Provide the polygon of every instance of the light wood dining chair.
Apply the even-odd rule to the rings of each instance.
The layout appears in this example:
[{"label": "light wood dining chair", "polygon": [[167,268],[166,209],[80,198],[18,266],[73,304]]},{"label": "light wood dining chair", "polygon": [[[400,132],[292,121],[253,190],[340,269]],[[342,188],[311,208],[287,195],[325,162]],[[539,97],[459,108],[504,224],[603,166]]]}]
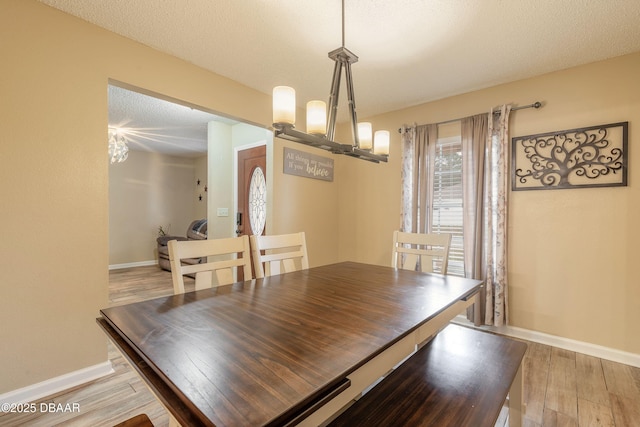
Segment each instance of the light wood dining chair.
[{"label": "light wood dining chair", "polygon": [[442,274],[446,274],[452,234],[440,233],[411,233],[395,231],[393,235],[393,250],[392,267],[416,271],[419,266],[421,272],[438,272]]},{"label": "light wood dining chair", "polygon": [[305,232],[288,234],[274,235],[251,236],[251,245],[254,269],[256,278],[260,278],[298,270],[309,269],[309,264],[306,245]]},{"label": "light wood dining chair", "polygon": [[[247,235],[238,237],[204,240],[179,241],[173,240],[168,242],[174,294],[180,294],[185,292],[183,275],[195,274],[195,290],[208,288],[214,285],[213,276],[215,272],[216,286],[229,284],[234,282],[234,273],[236,269],[242,268],[244,279],[248,281],[251,277],[251,264],[249,239]],[[184,264],[180,261],[184,259],[204,257],[207,261],[199,264]]]}]

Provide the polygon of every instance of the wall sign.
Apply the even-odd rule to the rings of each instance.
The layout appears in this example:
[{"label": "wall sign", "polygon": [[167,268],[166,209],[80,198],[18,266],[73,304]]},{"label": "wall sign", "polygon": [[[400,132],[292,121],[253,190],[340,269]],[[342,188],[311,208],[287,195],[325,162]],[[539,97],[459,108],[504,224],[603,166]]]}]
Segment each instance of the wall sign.
[{"label": "wall sign", "polygon": [[329,158],[320,156],[306,152],[300,151],[286,147],[284,147],[284,168],[283,172],[287,174],[328,181],[333,181],[334,171],[334,160]]},{"label": "wall sign", "polygon": [[561,189],[612,186],[627,186],[627,160],[628,122],[616,123],[512,138],[512,190]]}]

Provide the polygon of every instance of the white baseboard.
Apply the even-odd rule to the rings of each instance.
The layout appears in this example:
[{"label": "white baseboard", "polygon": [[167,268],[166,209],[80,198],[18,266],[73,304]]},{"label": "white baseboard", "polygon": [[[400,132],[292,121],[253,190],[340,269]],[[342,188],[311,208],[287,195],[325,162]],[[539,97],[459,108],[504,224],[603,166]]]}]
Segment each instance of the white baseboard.
[{"label": "white baseboard", "polygon": [[148,266],[156,265],[158,264],[157,260],[150,260],[148,261],[144,261],[129,263],[117,264],[109,265],[109,270],[113,270],[129,268],[135,267]]},{"label": "white baseboard", "polygon": [[108,361],[103,363],[88,367],[19,389],[0,395],[0,403],[29,403],[99,378],[114,372],[111,362]]},{"label": "white baseboard", "polygon": [[[585,342],[570,339],[521,328],[510,326],[495,327],[489,326],[481,326],[477,328],[508,336],[564,349],[603,359],[620,363],[636,367],[640,367],[640,354],[636,354],[602,346]],[[474,326],[472,322],[468,321],[464,315],[459,315],[452,322],[465,326]]]}]

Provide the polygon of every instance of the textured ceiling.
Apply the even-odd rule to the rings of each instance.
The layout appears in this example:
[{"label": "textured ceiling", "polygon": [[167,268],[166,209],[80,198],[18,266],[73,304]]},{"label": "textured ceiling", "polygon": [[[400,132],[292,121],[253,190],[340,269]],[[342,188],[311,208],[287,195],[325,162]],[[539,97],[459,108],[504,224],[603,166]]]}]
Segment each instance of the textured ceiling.
[{"label": "textured ceiling", "polygon": [[[359,62],[353,65],[354,85],[359,117],[364,117],[603,59],[640,51],[640,0],[345,0],[345,46],[359,56]],[[336,0],[184,0],[171,2],[163,0],[40,0],[47,4],[117,33],[267,93],[277,84],[296,87],[299,106],[311,99],[328,99],[333,64],[326,53],[341,45],[341,2]],[[529,103],[535,100],[504,100]]]},{"label": "textured ceiling", "polygon": [[232,125],[238,122],[195,109],[111,85],[109,85],[109,127],[118,129],[126,137],[129,148],[133,150],[159,152],[166,154],[187,157],[198,156],[207,151],[208,121],[222,121]]}]

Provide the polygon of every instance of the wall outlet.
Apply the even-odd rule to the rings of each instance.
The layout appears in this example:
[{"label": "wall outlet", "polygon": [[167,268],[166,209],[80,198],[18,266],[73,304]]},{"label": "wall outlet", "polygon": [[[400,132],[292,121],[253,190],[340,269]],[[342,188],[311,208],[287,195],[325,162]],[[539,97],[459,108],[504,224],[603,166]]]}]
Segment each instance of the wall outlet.
[{"label": "wall outlet", "polygon": [[227,217],[229,216],[229,212],[228,208],[217,208],[217,216],[220,217]]}]

